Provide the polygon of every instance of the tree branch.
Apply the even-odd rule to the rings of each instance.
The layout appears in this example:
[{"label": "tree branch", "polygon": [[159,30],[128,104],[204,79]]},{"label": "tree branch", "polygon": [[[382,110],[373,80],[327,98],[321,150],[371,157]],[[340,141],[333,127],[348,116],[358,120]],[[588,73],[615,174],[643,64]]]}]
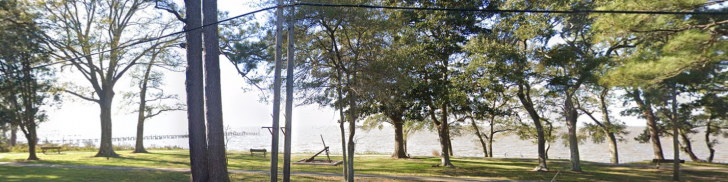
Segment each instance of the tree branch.
[{"label": "tree branch", "polygon": [[157,112],[155,113],[146,115],[144,118],[147,119],[151,118],[160,114],[163,112],[170,111],[183,111],[187,109],[181,108],[164,108],[166,109],[161,109],[157,110]]},{"label": "tree branch", "polygon": [[93,102],[97,102],[98,104],[99,100],[97,99],[95,99],[87,97],[75,92],[64,89],[63,91],[70,94],[74,95],[82,99]]}]

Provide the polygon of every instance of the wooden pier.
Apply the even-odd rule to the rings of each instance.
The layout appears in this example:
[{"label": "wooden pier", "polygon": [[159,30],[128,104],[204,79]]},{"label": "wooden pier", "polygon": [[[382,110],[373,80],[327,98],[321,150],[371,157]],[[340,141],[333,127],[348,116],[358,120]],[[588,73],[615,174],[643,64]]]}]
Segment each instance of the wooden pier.
[{"label": "wooden pier", "polygon": [[[61,139],[43,140],[43,142],[64,144],[67,143],[76,143],[95,142],[99,142],[99,138],[91,139],[67,139],[63,138]],[[180,135],[157,135],[143,136],[144,140],[157,140],[174,139],[178,139],[187,138],[190,136],[187,134]],[[238,132],[235,131],[231,132],[226,132],[225,135],[228,136],[255,136],[260,135],[260,132],[248,132],[242,131]],[[135,141],[137,137],[113,137],[111,141],[116,142]]]}]

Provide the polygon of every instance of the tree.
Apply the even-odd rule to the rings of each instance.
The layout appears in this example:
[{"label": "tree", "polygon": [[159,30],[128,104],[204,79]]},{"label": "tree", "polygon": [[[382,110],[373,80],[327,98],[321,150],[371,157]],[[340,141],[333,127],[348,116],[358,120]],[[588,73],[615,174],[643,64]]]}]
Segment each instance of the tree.
[{"label": "tree", "polygon": [[645,119],[647,123],[647,127],[645,133],[641,134],[642,138],[646,138],[644,141],[650,140],[653,147],[654,159],[664,160],[664,157],[662,147],[659,137],[662,129],[659,124],[659,119],[656,117],[652,108],[653,107],[649,93],[645,92],[646,90],[634,87],[627,90],[625,96],[629,99],[633,100],[637,105],[637,107],[630,110],[626,110],[623,115],[637,112],[641,114],[641,118]]},{"label": "tree", "polygon": [[0,37],[0,90],[4,90],[0,94],[0,123],[9,123],[19,128],[27,139],[29,150],[29,156],[26,160],[39,160],[36,154],[36,145],[38,141],[37,126],[46,120],[45,110],[40,107],[47,106],[58,100],[58,96],[52,84],[54,82],[51,70],[43,65],[49,63],[49,49],[43,46],[42,33],[37,23],[38,15],[32,13],[29,5],[23,2],[13,0],[0,2],[0,17],[4,17],[0,23],[0,27],[3,31]]},{"label": "tree", "polygon": [[394,128],[395,132],[395,144],[394,151],[391,157],[400,159],[403,158],[409,158],[409,154],[407,152],[407,145],[408,137],[413,134],[426,128],[429,121],[402,120],[400,126],[395,126],[396,123],[393,123],[392,119],[384,114],[381,113],[368,116],[363,122],[362,129],[366,131],[369,131],[375,128],[380,130],[383,129],[385,123],[393,126],[394,127],[402,127],[400,128]]},{"label": "tree", "polygon": [[[618,142],[625,140],[620,137],[627,134],[626,127],[623,122],[616,121],[616,119],[611,116],[609,111],[610,97],[610,92],[611,88],[605,85],[600,85],[596,84],[591,86],[587,86],[588,90],[588,96],[585,96],[578,102],[577,109],[588,116],[595,124],[585,123],[585,126],[581,130],[584,136],[590,136],[590,137],[594,143],[602,143],[606,140],[608,141],[610,153],[610,161],[615,164],[619,164]],[[602,115],[600,120],[595,115],[596,112]]]},{"label": "tree", "polygon": [[[468,42],[467,50],[470,54],[473,64],[477,64],[484,69],[494,77],[501,78],[499,82],[503,85],[512,85],[523,109],[532,121],[534,125],[523,125],[534,127],[533,133],[537,137],[537,150],[539,158],[539,164],[533,171],[548,171],[546,149],[547,140],[545,132],[544,122],[549,120],[544,119],[537,109],[538,98],[532,98],[538,95],[532,86],[541,84],[545,81],[534,68],[539,59],[536,55],[537,52],[543,52],[547,45],[548,40],[553,36],[553,29],[557,23],[549,16],[542,14],[512,14],[508,13],[497,15],[498,20],[490,27],[492,31],[489,35],[475,37]],[[517,3],[497,8],[519,8],[523,6],[532,7],[528,6],[524,2],[518,1]],[[531,136],[529,130],[521,130],[526,138]]]},{"label": "tree", "polygon": [[[298,66],[301,75],[297,75],[297,83],[300,87],[299,91],[304,104],[316,104],[336,107],[340,112],[340,127],[342,131],[342,141],[346,141],[345,153],[345,178],[349,181],[354,181],[354,160],[356,123],[363,115],[360,109],[364,99],[361,95],[365,86],[361,81],[364,77],[362,72],[366,66],[367,61],[381,59],[383,47],[388,47],[383,38],[388,36],[381,31],[382,27],[386,24],[380,11],[360,8],[353,9],[349,8],[330,8],[322,9],[315,7],[304,7],[297,9],[295,17],[302,17],[298,22],[296,37],[296,50],[300,50],[296,56],[301,62]],[[343,127],[345,121],[348,122],[349,136],[345,137]],[[363,1],[360,3],[369,3],[369,1]]]},{"label": "tree", "polygon": [[[191,30],[185,34],[187,58],[186,83],[188,126],[191,168],[191,181],[198,182],[202,182],[207,181],[209,176],[208,165],[206,127],[204,113],[204,103],[202,51],[202,31],[196,28],[202,25],[201,0],[185,0],[185,12],[186,14],[184,18],[176,17],[185,23],[185,30]],[[171,11],[174,14],[179,14],[173,5]]]},{"label": "tree", "polygon": [[147,54],[167,41],[147,42],[154,36],[167,34],[170,30],[160,29],[159,20],[164,18],[149,11],[153,5],[150,1],[128,0],[104,0],[100,1],[92,0],[67,1],[62,0],[45,0],[37,2],[41,9],[47,28],[46,32],[54,32],[58,34],[46,35],[47,43],[58,51],[54,53],[55,57],[68,60],[68,64],[80,73],[88,82],[90,90],[79,87],[74,88],[70,87],[64,88],[65,92],[78,97],[84,100],[96,103],[100,107],[101,143],[97,157],[114,157],[119,156],[113,151],[112,138],[112,124],[111,120],[113,100],[115,96],[114,87],[123,76]]},{"label": "tree", "polygon": [[[464,121],[469,120],[473,131],[480,141],[483,151],[485,157],[493,157],[493,142],[497,133],[503,133],[513,131],[515,122],[516,107],[512,98],[514,94],[509,86],[501,83],[499,78],[492,76],[487,68],[482,62],[474,61],[463,64],[463,72],[454,78],[454,84],[457,91],[453,95],[455,101],[452,107],[454,115],[464,115],[457,120]],[[480,130],[479,122],[487,123],[488,130]]]},{"label": "tree", "polygon": [[[461,11],[405,11],[395,15],[403,18],[402,24],[405,28],[401,35],[412,37],[405,39],[414,40],[411,45],[416,51],[409,57],[427,62],[426,66],[420,67],[417,72],[419,82],[416,83],[415,92],[417,96],[425,106],[426,115],[430,118],[437,129],[441,148],[441,161],[440,166],[447,167],[455,167],[450,161],[450,127],[449,110],[451,102],[451,76],[452,72],[450,63],[454,61],[455,56],[463,52],[462,45],[467,41],[467,37],[487,32],[484,28],[477,25],[479,17],[477,13]],[[427,8],[479,8],[484,7],[493,8],[494,4],[483,1],[464,1],[458,2],[426,1],[410,1],[392,4],[399,6],[413,6]]]},{"label": "tree", "polygon": [[230,181],[227,168],[227,163],[225,143],[225,137],[223,120],[221,91],[220,68],[219,60],[220,54],[219,31],[217,21],[218,13],[217,4],[217,0],[203,0],[203,24],[208,26],[203,28],[204,42],[206,49],[204,49],[205,71],[205,96],[208,143],[208,153],[209,181],[218,181],[223,182]]},{"label": "tree", "polygon": [[[413,92],[415,79],[412,75],[416,75],[411,68],[420,66],[421,62],[413,60],[407,58],[409,51],[406,40],[402,40],[400,37],[394,36],[394,40],[388,42],[388,46],[384,47],[382,51],[385,55],[380,59],[367,60],[367,64],[362,69],[360,76],[360,81],[362,85],[368,85],[361,88],[361,94],[363,101],[361,111],[363,115],[370,115],[364,122],[363,127],[368,130],[377,127],[381,130],[383,122],[391,124],[394,130],[394,149],[393,158],[408,158],[406,151],[406,135],[421,129],[424,124],[422,122],[425,118],[416,103],[417,98]],[[388,34],[391,34],[397,31],[394,24],[380,30]]]},{"label": "tree", "polygon": [[[725,25],[728,21],[726,16],[689,15],[679,16],[645,15],[638,16],[619,14],[601,15],[595,26],[602,30],[605,38],[600,39],[605,41],[622,40],[630,40],[634,45],[624,48],[622,57],[623,65],[611,72],[609,80],[616,85],[641,86],[655,84],[713,62],[719,62],[725,59],[726,54],[721,51],[726,49],[726,41],[721,38],[728,35]],[[693,1],[687,0],[665,1],[649,1],[621,0],[601,4],[600,10],[634,10],[638,8],[643,11],[648,10],[660,11],[664,10],[677,11],[724,11],[725,7],[711,10],[710,6],[723,1]],[[678,123],[677,84],[665,86],[671,98],[671,121],[673,132],[673,140],[675,159],[679,158],[678,141]],[[679,163],[675,160],[673,170],[673,180],[679,181]]]},{"label": "tree", "polygon": [[702,106],[705,113],[701,116],[697,116],[703,121],[697,123],[705,126],[705,130],[704,141],[709,151],[709,155],[706,159],[706,161],[712,163],[715,155],[715,146],[719,141],[716,139],[711,139],[711,136],[717,136],[722,134],[724,137],[728,137],[728,123],[725,119],[728,112],[728,101],[725,97],[721,97],[714,93],[709,92],[699,99],[697,105]]},{"label": "tree", "polygon": [[[143,138],[144,140],[144,125],[145,121],[164,112],[184,110],[185,106],[180,103],[176,103],[172,105],[164,103],[167,100],[177,100],[177,95],[168,95],[160,88],[163,84],[163,72],[152,70],[156,67],[159,67],[175,71],[174,67],[179,66],[179,62],[173,61],[177,59],[175,55],[171,55],[169,49],[175,46],[174,42],[170,42],[151,52],[146,63],[141,63],[139,67],[132,72],[132,82],[131,86],[139,88],[139,92],[132,92],[124,94],[124,100],[127,101],[125,105],[134,106],[139,106],[133,111],[137,113],[137,130],[135,148],[134,153],[147,153],[144,147]],[[137,102],[132,101],[138,98]]]}]

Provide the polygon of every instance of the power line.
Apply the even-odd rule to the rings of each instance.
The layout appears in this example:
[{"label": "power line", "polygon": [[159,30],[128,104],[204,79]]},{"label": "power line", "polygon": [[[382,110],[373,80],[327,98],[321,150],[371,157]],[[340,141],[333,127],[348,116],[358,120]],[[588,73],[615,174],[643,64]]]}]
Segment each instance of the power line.
[{"label": "power line", "polygon": [[[115,48],[102,51],[89,54],[66,59],[46,64],[35,66],[29,69],[37,69],[62,63],[71,61],[76,59],[80,59],[86,57],[110,52],[116,50],[125,48],[133,46],[166,38],[185,33],[196,30],[201,29],[205,27],[217,24],[235,19],[271,9],[278,8],[274,6],[273,7],[269,7],[239,15],[226,19],[211,23],[185,30],[172,33],[158,37],[149,39],[141,40],[137,42],[127,45],[122,46]],[[288,6],[293,6],[291,5],[285,5]]]},{"label": "power line", "polygon": [[407,10],[437,11],[455,11],[474,12],[497,13],[540,13],[542,14],[546,13],[563,14],[646,14],[669,15],[728,15],[728,12],[705,12],[695,11],[691,12],[677,11],[643,11],[621,10],[530,10],[508,9],[489,9],[467,8],[434,8],[412,7],[390,6],[381,6],[357,4],[335,4],[313,3],[296,3],[295,5],[327,7],[354,7],[359,8],[382,9]]},{"label": "power line", "polygon": [[[570,14],[644,14],[667,15],[728,15],[728,12],[701,12],[697,11],[691,12],[669,11],[639,11],[617,10],[530,10],[508,9],[489,9],[467,8],[434,8],[412,7],[390,6],[381,6],[358,4],[336,4],[314,3],[296,3],[292,4],[279,6],[282,8],[293,6],[304,6],[327,7],[347,7],[358,8],[381,9],[406,10],[429,11],[453,11],[472,12],[495,13],[541,13]],[[63,60],[33,67],[30,69],[36,69],[54,65],[86,57],[110,52],[116,50],[125,48],[148,42],[154,41],[200,29],[209,26],[233,20],[242,17],[261,12],[277,8],[280,8],[277,6],[272,6],[239,15],[212,23],[189,29],[172,33],[158,37],[139,41],[131,44],[115,48]]]}]

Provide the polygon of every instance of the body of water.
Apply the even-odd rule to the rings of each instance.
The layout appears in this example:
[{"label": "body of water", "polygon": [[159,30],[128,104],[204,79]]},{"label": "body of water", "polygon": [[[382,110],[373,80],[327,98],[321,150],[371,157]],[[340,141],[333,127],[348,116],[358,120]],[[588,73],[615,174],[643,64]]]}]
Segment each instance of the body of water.
[{"label": "body of water", "polygon": [[[314,153],[324,149],[321,138],[322,137],[333,154],[341,154],[341,138],[338,126],[302,126],[293,131],[292,148],[293,153]],[[356,130],[356,153],[378,153],[391,154],[394,149],[394,130],[390,127],[385,127],[381,130],[376,129],[369,131]],[[501,135],[495,138],[493,146],[494,157],[537,158],[536,145],[533,140],[521,140],[515,135]],[[643,131],[644,127],[628,127],[630,134],[623,137],[624,141],[618,143],[620,162],[642,161],[653,159],[651,143],[640,143],[632,139]],[[246,151],[251,148],[264,148],[270,151],[271,136],[268,130],[257,127],[234,128],[234,130],[257,134],[230,137],[227,144],[228,150],[239,151]],[[420,131],[410,136],[408,140],[408,153],[414,156],[431,156],[433,150],[439,151],[440,146],[436,132],[426,131]],[[451,139],[455,156],[483,157],[483,153],[477,137],[473,134],[464,134]],[[608,143],[595,144],[588,140],[579,146],[581,160],[600,162],[610,162]],[[176,139],[146,140],[144,144],[148,147],[155,146],[176,146],[188,149],[188,138],[178,138]],[[569,159],[569,149],[562,140],[550,144],[549,156],[554,159]],[[692,135],[693,149],[697,156],[704,160],[709,154],[702,133]],[[728,163],[728,139],[717,136],[719,143],[715,146],[716,152],[714,162]],[[665,158],[673,158],[672,138],[661,138]],[[114,142],[114,145],[134,145],[134,140]],[[283,138],[281,134],[280,151],[283,150]],[[681,151],[681,159],[690,159]],[[45,138],[40,139],[54,140],[59,137]],[[63,137],[68,140],[74,137]]]}]

